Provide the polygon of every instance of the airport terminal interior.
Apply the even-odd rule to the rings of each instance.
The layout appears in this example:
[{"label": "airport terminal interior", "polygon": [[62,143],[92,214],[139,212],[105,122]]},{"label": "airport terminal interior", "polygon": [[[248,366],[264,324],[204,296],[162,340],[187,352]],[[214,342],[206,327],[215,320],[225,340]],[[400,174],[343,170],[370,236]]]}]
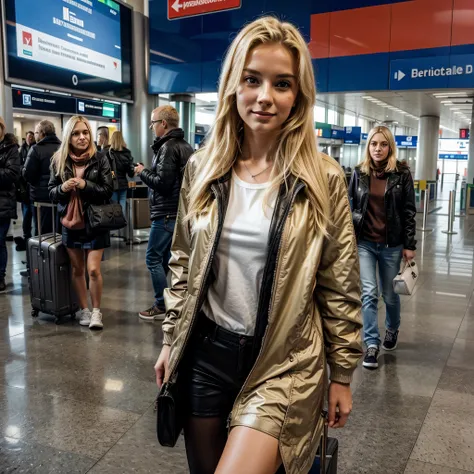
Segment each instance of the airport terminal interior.
[{"label": "airport terminal interior", "polygon": [[[216,119],[218,74],[228,46],[242,26],[266,13],[297,24],[307,41],[315,72],[317,94],[314,110],[314,132],[318,149],[334,158],[344,170],[348,184],[356,166],[363,160],[371,128],[382,124],[392,132],[397,146],[397,158],[410,168],[415,190],[418,279],[411,295],[401,296],[401,327],[396,351],[380,351],[378,370],[368,370],[359,363],[352,381],[353,409],[345,429],[329,430],[329,436],[338,439],[337,468],[329,474],[474,474],[474,132],[474,3],[470,0],[300,0],[293,2],[262,0],[213,0],[189,2],[177,0],[44,0],[42,11],[34,15],[28,0],[1,0],[0,115],[21,146],[42,119],[52,122],[60,139],[70,117],[79,114],[88,118],[96,141],[99,127],[122,132],[135,163],[150,167],[153,159],[151,113],[157,106],[170,105],[178,111],[185,139],[195,151],[202,146]],[[156,431],[156,385],[154,366],[163,344],[162,322],[139,319],[138,314],[153,302],[154,289],[145,261],[151,225],[147,187],[137,176],[129,178],[126,210],[127,228],[113,233],[102,262],[104,287],[101,307],[104,330],[93,331],[68,316],[60,319],[42,312],[33,318],[29,276],[25,276],[27,252],[17,248],[14,239],[22,236],[22,210],[18,202],[18,218],[12,219],[7,240],[6,290],[0,293],[0,474],[153,474],[184,474],[189,472],[183,435],[173,449],[159,446]],[[385,306],[381,296],[378,305],[378,324],[382,335],[385,329]],[[53,58],[56,47],[65,54]]]}]

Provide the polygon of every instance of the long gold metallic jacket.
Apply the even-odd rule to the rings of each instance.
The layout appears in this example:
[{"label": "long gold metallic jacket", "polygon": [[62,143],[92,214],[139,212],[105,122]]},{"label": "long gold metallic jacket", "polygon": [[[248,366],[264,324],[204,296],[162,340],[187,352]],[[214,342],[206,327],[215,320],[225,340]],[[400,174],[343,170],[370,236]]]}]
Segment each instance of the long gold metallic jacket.
[{"label": "long gold metallic jacket", "polygon": [[[349,384],[361,354],[359,264],[356,244],[344,175],[334,160],[324,154],[320,154],[327,172],[331,205],[331,223],[328,237],[324,237],[312,227],[311,208],[303,188],[296,196],[283,227],[281,243],[278,252],[267,326],[258,358],[233,407],[229,426],[247,426],[266,433],[278,439],[285,470],[289,474],[307,473],[313,461],[319,444],[323,423],[321,413],[327,392],[327,364],[330,369],[330,380]],[[171,345],[168,379],[176,376],[178,366],[190,337],[205,290],[204,284],[210,270],[212,252],[219,228],[219,216],[222,212],[222,204],[215,198],[206,215],[191,224],[182,222],[189,205],[188,198],[191,181],[196,167],[196,158],[192,157],[187,166],[181,191],[178,213],[169,266],[172,272],[172,287],[164,291],[167,315],[163,323],[164,343]]]}]

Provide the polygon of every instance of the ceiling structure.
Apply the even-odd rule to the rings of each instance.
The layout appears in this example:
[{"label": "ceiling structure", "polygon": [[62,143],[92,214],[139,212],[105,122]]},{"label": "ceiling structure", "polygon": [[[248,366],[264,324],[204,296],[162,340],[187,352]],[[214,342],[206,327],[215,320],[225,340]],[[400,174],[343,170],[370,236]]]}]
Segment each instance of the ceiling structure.
[{"label": "ceiling structure", "polygon": [[[469,128],[472,114],[474,90],[449,90],[431,91],[392,91],[328,94],[318,94],[317,99],[318,105],[326,105],[342,114],[346,112],[361,116],[362,118],[380,123],[387,122],[397,122],[399,127],[409,127],[415,134],[418,129],[419,118],[424,115],[439,115],[441,127],[457,134],[460,128]],[[206,113],[214,113],[217,100],[217,93],[210,93],[206,94],[196,94],[196,106],[198,111]]]}]

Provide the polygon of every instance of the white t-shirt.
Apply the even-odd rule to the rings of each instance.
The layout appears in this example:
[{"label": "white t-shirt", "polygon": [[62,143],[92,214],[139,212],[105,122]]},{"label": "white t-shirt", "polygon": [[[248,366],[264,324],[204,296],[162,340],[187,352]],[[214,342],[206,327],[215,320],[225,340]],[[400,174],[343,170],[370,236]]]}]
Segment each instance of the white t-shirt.
[{"label": "white t-shirt", "polygon": [[208,291],[207,298],[204,303],[203,310],[207,317],[226,329],[244,335],[253,336],[255,329],[258,303],[264,267],[266,262],[269,233],[276,195],[269,200],[265,213],[263,206],[264,196],[271,183],[253,184],[242,181],[233,170],[230,185],[229,201],[221,236],[214,259],[212,268],[215,278]]}]

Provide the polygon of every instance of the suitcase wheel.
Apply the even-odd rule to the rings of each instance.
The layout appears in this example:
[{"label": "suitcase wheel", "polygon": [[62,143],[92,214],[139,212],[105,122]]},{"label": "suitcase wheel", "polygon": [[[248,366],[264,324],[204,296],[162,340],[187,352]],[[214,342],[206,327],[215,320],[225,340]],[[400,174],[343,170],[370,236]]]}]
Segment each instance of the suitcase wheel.
[{"label": "suitcase wheel", "polygon": [[32,309],[31,312],[31,316],[35,318],[38,317],[39,313],[40,312],[36,309]]}]

